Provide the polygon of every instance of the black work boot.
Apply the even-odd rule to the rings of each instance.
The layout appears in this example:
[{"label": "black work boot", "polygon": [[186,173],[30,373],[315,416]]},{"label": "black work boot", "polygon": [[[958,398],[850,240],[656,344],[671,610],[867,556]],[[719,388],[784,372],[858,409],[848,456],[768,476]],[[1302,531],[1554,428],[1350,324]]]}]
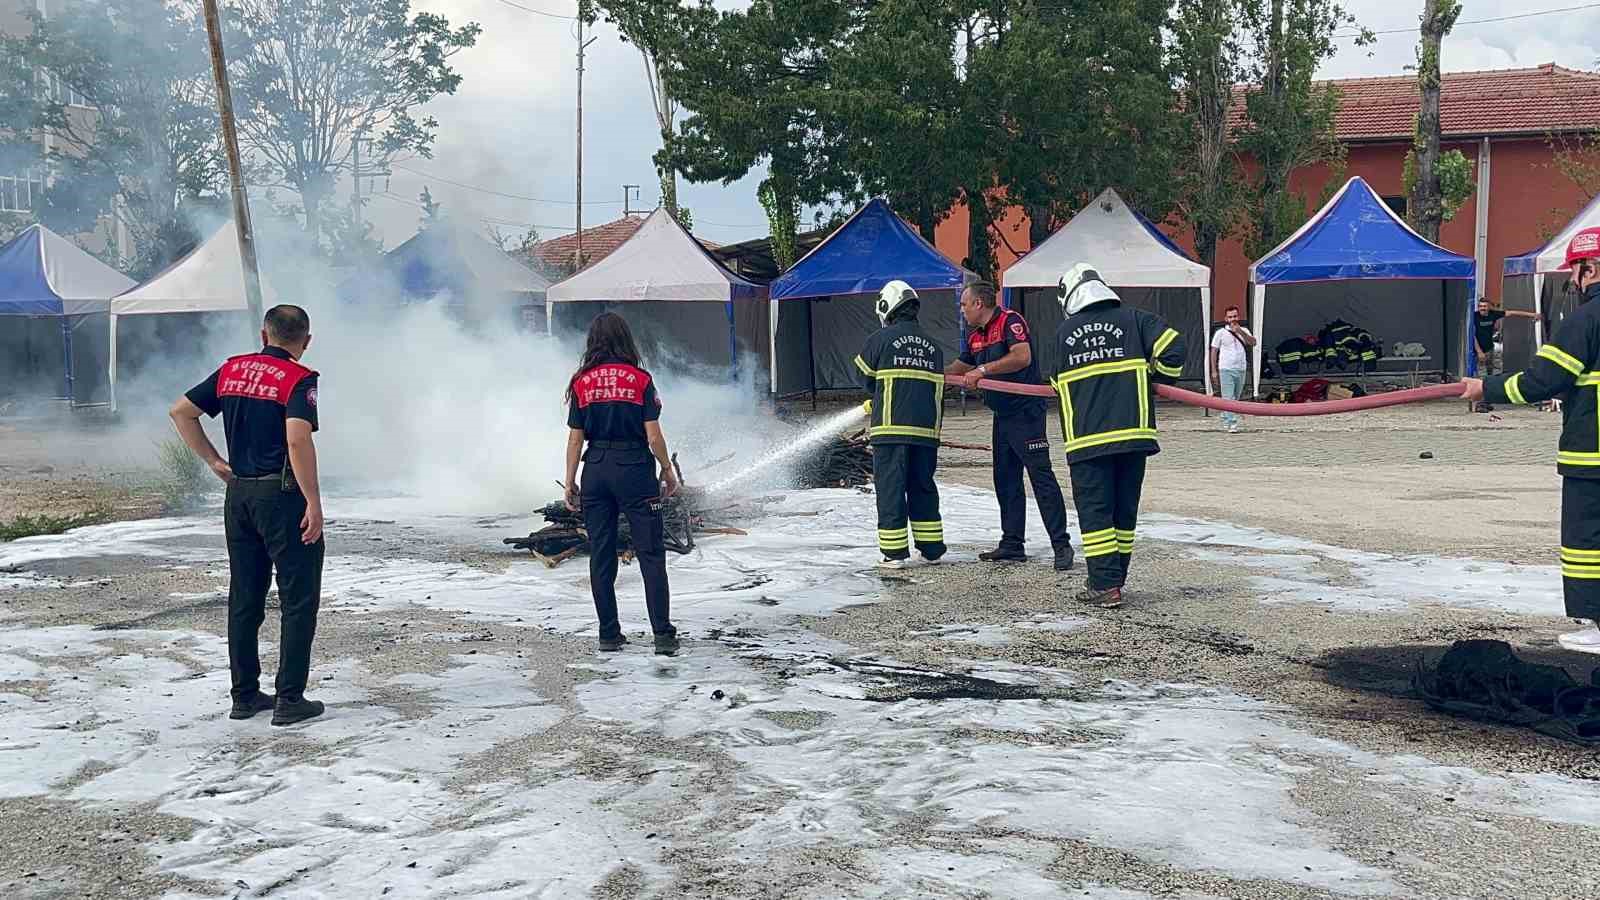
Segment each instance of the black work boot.
[{"label": "black work boot", "polygon": [[655,634],[654,639],[654,651],[656,655],[673,656],[680,650],[681,642],[675,633],[668,634]]},{"label": "black work boot", "polygon": [[1107,609],[1115,609],[1122,605],[1122,592],[1120,586],[1104,589],[1098,589],[1088,588],[1075,595],[1073,599],[1079,602],[1097,606]]},{"label": "black work boot", "polygon": [[275,726],[284,726],[291,725],[317,717],[323,714],[325,708],[322,702],[301,698],[297,700],[289,700],[279,696],[276,702],[274,713],[271,724]]},{"label": "black work boot", "polygon": [[979,559],[986,562],[1009,561],[1025,561],[1028,557],[1022,547],[1003,544],[992,550],[979,553]]},{"label": "black work boot", "polygon": [[1063,544],[1054,550],[1054,569],[1058,572],[1070,571],[1074,564],[1075,558],[1073,549],[1069,542]]},{"label": "black work boot", "polygon": [[248,698],[234,700],[228,718],[235,720],[242,720],[249,719],[260,712],[272,711],[275,707],[275,699],[274,695],[257,691],[254,695]]},{"label": "black work boot", "polygon": [[621,651],[628,641],[625,635],[619,635],[613,638],[608,638],[602,637],[598,639],[598,649],[602,652],[616,652]]}]

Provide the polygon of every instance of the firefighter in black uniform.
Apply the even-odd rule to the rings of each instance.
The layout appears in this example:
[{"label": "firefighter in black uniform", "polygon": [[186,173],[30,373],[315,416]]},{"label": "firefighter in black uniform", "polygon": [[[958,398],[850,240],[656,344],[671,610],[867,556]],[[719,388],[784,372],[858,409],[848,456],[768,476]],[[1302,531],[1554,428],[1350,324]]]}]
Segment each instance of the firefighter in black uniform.
[{"label": "firefighter in black uniform", "polygon": [[[978,554],[983,561],[1025,560],[1026,498],[1023,487],[1023,472],[1027,473],[1054,551],[1054,566],[1057,571],[1069,571],[1074,561],[1063,495],[1051,463],[1045,420],[1048,399],[988,390],[983,399],[992,412],[993,479],[1001,512],[1002,538],[998,548]],[[1028,323],[1019,312],[998,307],[994,285],[979,281],[965,288],[960,305],[969,329],[962,355],[946,369],[946,376],[964,376],[973,389],[980,378],[1034,385],[1044,384],[1032,356]]]},{"label": "firefighter in black uniform", "polygon": [[[652,376],[641,368],[639,354],[627,322],[614,313],[597,315],[590,327],[582,362],[567,391],[569,437],[566,454],[566,506],[583,512],[590,548],[590,581],[599,624],[598,643],[600,651],[620,651],[627,642],[619,623],[615,586],[618,567],[617,542],[619,513],[627,516],[633,548],[644,582],[646,604],[657,654],[673,656],[680,644],[670,617],[662,503],[680,488],[658,421],[661,405]],[[584,465],[580,492],[578,478],[580,456]]]},{"label": "firefighter in black uniform", "polygon": [[1124,306],[1091,265],[1079,263],[1062,276],[1057,289],[1066,319],[1058,330],[1059,370],[1052,382],[1059,398],[1065,447],[1088,572],[1088,587],[1074,599],[1106,608],[1120,607],[1134,544],[1138,507],[1147,457],[1158,452],[1152,382],[1173,383],[1180,377],[1186,349],[1182,335],[1154,314]]},{"label": "firefighter in black uniform", "polygon": [[918,324],[920,302],[912,287],[898,279],[883,286],[875,310],[883,327],[871,336],[855,360],[864,388],[872,394],[865,405],[870,414],[869,437],[873,452],[874,481],[878,513],[878,545],[886,568],[900,567],[909,557],[913,543],[926,561],[936,561],[946,553],[935,476],[940,433],[944,379],[944,353]]},{"label": "firefighter in black uniform", "polygon": [[[183,440],[227,485],[223,520],[230,565],[228,635],[233,719],[247,719],[273,709],[272,725],[289,725],[322,715],[324,703],[304,698],[319,605],[324,552],[323,519],[313,434],[318,428],[317,401],[318,373],[299,363],[311,339],[308,315],[299,306],[279,305],[266,312],[260,352],[230,358],[208,378],[177,401],[170,414]],[[274,696],[260,691],[259,631],[274,570],[279,591],[281,631]],[[201,427],[199,417],[223,415],[228,458],[223,460]]]},{"label": "firefighter in black uniform", "polygon": [[1571,272],[1569,285],[1581,295],[1578,308],[1558,325],[1550,342],[1542,345],[1529,368],[1514,374],[1465,379],[1464,400],[1533,405],[1552,399],[1562,399],[1563,427],[1558,446],[1558,472],[1562,476],[1561,557],[1566,614],[1592,625],[1560,637],[1560,645],[1576,651],[1600,654],[1600,611],[1600,393],[1600,284],[1600,227],[1578,231],[1566,249],[1566,266]]}]

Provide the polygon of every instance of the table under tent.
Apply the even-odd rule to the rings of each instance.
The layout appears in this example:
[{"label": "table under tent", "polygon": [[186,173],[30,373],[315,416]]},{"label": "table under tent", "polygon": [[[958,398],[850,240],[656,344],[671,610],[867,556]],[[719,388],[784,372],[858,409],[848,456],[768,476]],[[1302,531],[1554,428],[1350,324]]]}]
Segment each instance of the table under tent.
[{"label": "table under tent", "polygon": [[[198,380],[204,370],[229,354],[253,350],[260,323],[248,321],[248,306],[237,230],[231,218],[207,239],[143,283],[111,299],[108,368],[111,408],[117,408],[120,376],[154,375],[164,383],[148,385],[158,397],[171,396]],[[171,372],[171,366],[157,366],[152,373],[152,365],[179,356],[179,348],[189,348],[200,355],[194,366]],[[261,280],[264,311],[279,303],[278,294],[264,275]]]},{"label": "table under tent", "polygon": [[1565,251],[1573,236],[1580,230],[1600,226],[1600,197],[1595,197],[1556,236],[1535,250],[1505,259],[1503,265],[1502,299],[1505,310],[1533,311],[1541,316],[1536,320],[1508,317],[1502,321],[1503,367],[1506,372],[1519,371],[1530,364],[1538,346],[1548,339],[1559,322],[1576,307],[1577,298],[1565,292],[1568,276],[1565,268]]},{"label": "table under tent", "polygon": [[860,392],[859,371],[853,362],[868,337],[880,327],[874,308],[879,290],[890,280],[903,280],[919,293],[921,325],[952,360],[960,350],[962,330],[959,302],[961,289],[977,277],[951,262],[894,213],[882,199],[872,199],[771,285],[772,391],[779,396],[839,390]]},{"label": "table under tent", "polygon": [[1146,218],[1129,207],[1115,190],[1109,187],[1061,228],[1002,273],[1004,304],[1022,313],[1030,324],[1034,357],[1047,379],[1058,370],[1057,330],[1065,318],[1057,297],[1060,275],[1078,263],[1091,263],[1127,305],[1155,313],[1184,335],[1189,350],[1183,366],[1184,379],[1204,383],[1209,393],[1210,379],[1207,361],[1208,326],[1211,320],[1210,269],[1188,257]]},{"label": "table under tent", "polygon": [[[1258,343],[1253,353],[1254,392],[1260,396],[1263,358],[1284,340],[1318,333],[1331,322],[1343,321],[1371,334],[1380,348],[1375,358],[1347,370],[1310,370],[1309,375],[1406,374],[1414,381],[1425,374],[1463,374],[1472,357],[1467,351],[1475,274],[1475,260],[1451,252],[1424,239],[1399,218],[1360,176],[1350,179],[1305,225],[1250,267],[1253,324]],[[1396,344],[1421,344],[1421,353],[1392,355]]]},{"label": "table under tent", "polygon": [[109,325],[107,311],[111,297],[135,286],[133,281],[44,226],[32,224],[0,248],[0,404],[31,399],[64,401],[75,407],[105,404],[108,389],[99,376],[104,370]]},{"label": "table under tent", "polygon": [[444,222],[429,226],[381,257],[376,266],[345,280],[336,291],[343,302],[359,305],[388,304],[397,298],[404,303],[440,303],[456,319],[467,325],[494,330],[513,328],[546,334],[545,296],[551,282],[472,230]]},{"label": "table under tent", "polygon": [[550,334],[580,343],[594,317],[609,310],[626,318],[648,368],[721,378],[738,369],[742,355],[756,353],[765,328],[759,317],[766,289],[735,274],[718,262],[665,208],[657,208],[626,241],[595,264],[552,286],[546,296]]}]

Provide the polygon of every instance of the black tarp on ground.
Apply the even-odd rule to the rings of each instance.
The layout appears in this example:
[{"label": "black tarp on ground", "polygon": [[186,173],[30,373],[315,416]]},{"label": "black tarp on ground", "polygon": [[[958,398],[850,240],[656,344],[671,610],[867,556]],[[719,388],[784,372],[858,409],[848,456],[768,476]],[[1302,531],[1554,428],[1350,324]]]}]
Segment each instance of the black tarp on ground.
[{"label": "black tarp on ground", "polygon": [[[1317,334],[1328,322],[1338,318],[1372,333],[1388,357],[1397,342],[1421,342],[1432,359],[1420,363],[1420,371],[1460,373],[1469,313],[1469,282],[1461,280],[1395,280],[1349,280],[1269,285],[1267,289],[1263,322],[1256,323],[1258,340],[1268,353],[1286,338]],[[1383,363],[1372,372],[1409,372],[1411,364],[1403,362]]]},{"label": "black tarp on ground", "polygon": [[[854,295],[845,297],[780,300],[777,339],[778,382],[775,390],[780,396],[812,391],[861,390],[855,360],[867,338],[881,327],[875,314],[876,295]],[[957,358],[962,334],[958,291],[924,291],[919,293],[921,308],[919,320],[926,331],[944,351],[947,361]],[[815,365],[815,381],[811,380],[813,361]]]},{"label": "black tarp on ground", "polygon": [[[1200,291],[1192,288],[1137,288],[1113,287],[1126,305],[1156,314],[1181,333],[1187,343],[1187,353],[1183,368],[1183,380],[1203,381],[1205,375],[1207,335],[1206,322],[1202,320]],[[1056,337],[1064,316],[1054,288],[1025,288],[1014,291],[1020,298],[1020,309],[1031,329],[1034,355],[1046,380],[1055,375],[1059,355]]]}]

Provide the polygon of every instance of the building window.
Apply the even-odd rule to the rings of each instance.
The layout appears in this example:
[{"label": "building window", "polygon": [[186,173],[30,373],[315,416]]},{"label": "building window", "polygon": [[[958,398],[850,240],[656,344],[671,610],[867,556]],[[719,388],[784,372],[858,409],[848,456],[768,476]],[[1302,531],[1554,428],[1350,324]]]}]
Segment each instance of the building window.
[{"label": "building window", "polygon": [[1403,196],[1387,196],[1381,198],[1386,205],[1398,216],[1404,219],[1407,211],[1407,198]]},{"label": "building window", "polygon": [[39,99],[63,104],[70,107],[93,108],[86,97],[65,83],[54,73],[37,70],[35,74],[35,83]]},{"label": "building window", "polygon": [[33,170],[28,170],[19,175],[9,176],[0,176],[0,212],[32,212],[37,208],[44,189],[44,184],[41,176]]}]

